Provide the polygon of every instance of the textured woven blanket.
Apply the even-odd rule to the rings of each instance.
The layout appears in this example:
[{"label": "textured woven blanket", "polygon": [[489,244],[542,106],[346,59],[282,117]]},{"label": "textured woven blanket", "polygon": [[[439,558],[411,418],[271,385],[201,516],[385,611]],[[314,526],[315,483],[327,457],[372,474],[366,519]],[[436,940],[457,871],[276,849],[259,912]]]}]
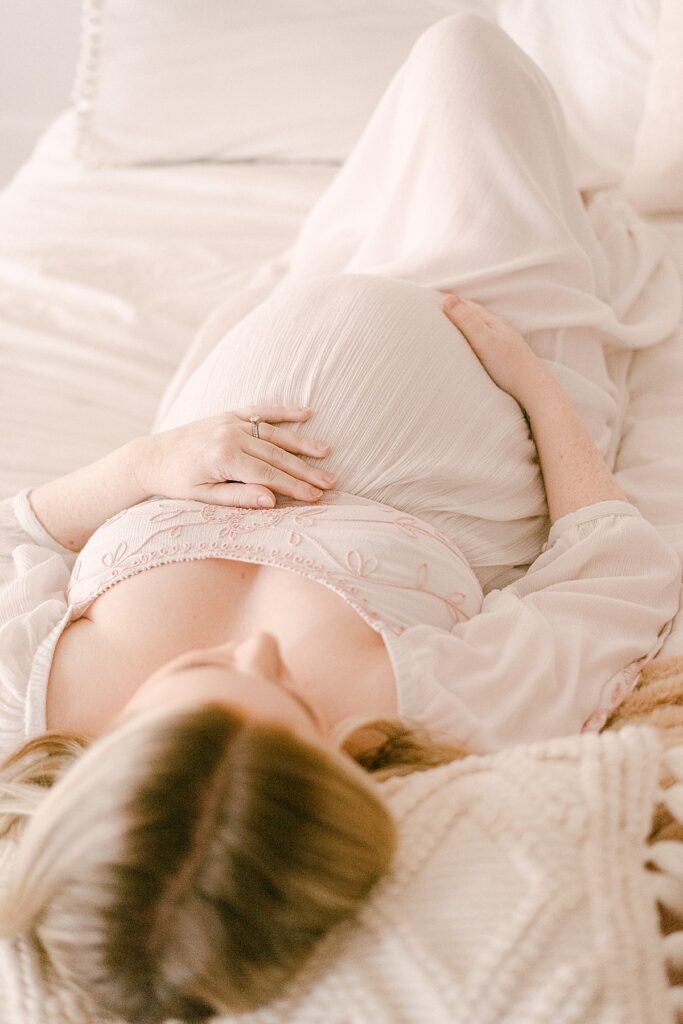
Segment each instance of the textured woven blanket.
[{"label": "textured woven blanket", "polygon": [[[662,745],[665,734],[651,725],[622,721],[621,728],[509,749],[494,755],[473,757],[380,784],[399,822],[400,844],[391,873],[374,890],[360,917],[337,928],[323,940],[283,997],[260,1011],[219,1021],[251,1024],[497,1024],[675,1024],[683,1002],[677,982],[683,963],[683,843],[662,835],[662,829],[683,824],[683,744]],[[22,939],[0,946],[0,1021],[9,1024],[98,1024],[80,998],[68,992]],[[680,667],[683,681],[683,658],[648,665],[636,693]],[[10,868],[12,845],[0,848],[2,876]]]}]

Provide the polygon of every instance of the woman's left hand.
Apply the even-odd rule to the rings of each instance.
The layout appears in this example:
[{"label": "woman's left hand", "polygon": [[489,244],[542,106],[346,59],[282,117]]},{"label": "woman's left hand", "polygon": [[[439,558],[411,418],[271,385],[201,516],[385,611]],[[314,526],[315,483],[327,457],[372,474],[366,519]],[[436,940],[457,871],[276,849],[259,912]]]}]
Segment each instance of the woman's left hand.
[{"label": "woman's left hand", "polygon": [[[265,406],[247,408],[193,421],[176,428],[138,439],[141,443],[136,475],[142,489],[148,494],[180,499],[191,499],[227,506],[250,507],[274,507],[276,491],[302,501],[316,501],[325,490],[334,487],[335,478],[298,458],[299,454],[321,459],[329,454],[329,445],[303,436],[273,423],[306,421],[313,411],[299,407]],[[260,415],[259,437],[254,437],[249,419],[253,415]]]},{"label": "woman's left hand", "polygon": [[451,322],[459,329],[491,378],[497,385],[524,406],[526,393],[540,375],[544,376],[549,373],[520,332],[503,318],[474,301],[462,299],[450,293],[445,293],[442,309]]}]

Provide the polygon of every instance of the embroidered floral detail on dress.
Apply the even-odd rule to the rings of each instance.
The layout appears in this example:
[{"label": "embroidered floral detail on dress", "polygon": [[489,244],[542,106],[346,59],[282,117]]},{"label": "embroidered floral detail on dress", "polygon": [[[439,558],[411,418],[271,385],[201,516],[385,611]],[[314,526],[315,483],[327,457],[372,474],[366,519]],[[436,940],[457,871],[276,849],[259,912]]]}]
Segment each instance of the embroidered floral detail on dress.
[{"label": "embroidered floral detail on dress", "polygon": [[463,621],[467,621],[470,617],[461,606],[467,599],[467,595],[462,592],[458,592],[447,595],[444,600],[449,613],[456,624]]},{"label": "embroidered floral detail on dress", "polygon": [[114,551],[105,553],[102,557],[102,564],[109,568],[111,568],[121,561],[126,554],[128,546],[126,542],[120,542]]},{"label": "embroidered floral detail on dress", "polygon": [[351,549],[346,556],[346,563],[348,567],[354,575],[359,576],[366,577],[374,572],[378,566],[378,562],[377,558],[373,556],[363,557],[357,549]]},{"label": "embroidered floral detail on dress", "polygon": [[[409,625],[428,621],[447,629],[479,610],[475,603],[469,614],[465,605],[480,592],[476,578],[461,552],[446,536],[417,519],[376,503],[341,503],[336,501],[314,506],[286,505],[267,510],[230,508],[191,500],[150,499],[124,511],[128,517],[125,541],[118,529],[110,529],[121,513],[96,530],[79,555],[69,584],[69,598],[73,590],[76,604],[83,610],[110,586],[148,568],[175,562],[217,557],[282,567],[312,578],[336,591],[375,629],[401,635]],[[444,594],[435,581],[444,578],[475,581],[472,590],[450,590]],[[360,533],[379,553],[386,552],[383,558],[356,545],[346,548],[343,539]],[[248,537],[263,541],[271,533],[274,543],[248,543]],[[109,538],[112,543],[97,558]],[[423,557],[431,550],[431,562]]]}]

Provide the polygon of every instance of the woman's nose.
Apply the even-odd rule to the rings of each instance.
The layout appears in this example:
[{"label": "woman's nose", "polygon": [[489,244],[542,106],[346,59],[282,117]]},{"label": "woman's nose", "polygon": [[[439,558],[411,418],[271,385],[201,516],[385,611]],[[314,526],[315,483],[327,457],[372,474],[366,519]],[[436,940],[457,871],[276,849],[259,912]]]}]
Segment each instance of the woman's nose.
[{"label": "woman's nose", "polygon": [[277,639],[273,634],[263,631],[259,631],[252,634],[246,639],[235,646],[234,651],[235,661],[247,668],[255,670],[264,675],[277,678],[281,675],[283,664],[279,646]]}]

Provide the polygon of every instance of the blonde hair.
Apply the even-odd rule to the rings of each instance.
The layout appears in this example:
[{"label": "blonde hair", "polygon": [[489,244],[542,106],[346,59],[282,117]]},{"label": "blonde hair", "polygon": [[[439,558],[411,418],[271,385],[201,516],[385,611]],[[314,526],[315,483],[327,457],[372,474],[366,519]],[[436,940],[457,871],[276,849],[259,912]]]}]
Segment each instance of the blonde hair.
[{"label": "blonde hair", "polygon": [[[441,743],[406,720],[350,719],[335,730],[339,751],[308,743],[282,727],[252,721],[218,703],[187,710],[158,710],[134,717],[92,742],[81,736],[51,732],[28,741],[0,764],[0,833],[18,836],[11,877],[0,905],[0,937],[25,936],[65,982],[82,995],[96,1012],[113,1014],[135,1024],[156,1024],[171,1018],[200,1022],[216,1014],[248,1011],[275,999],[309,956],[318,940],[340,921],[355,914],[378,879],[388,870],[396,843],[396,826],[373,780],[441,764],[466,754],[463,748]],[[350,757],[343,748],[365,735],[364,749]]]}]

